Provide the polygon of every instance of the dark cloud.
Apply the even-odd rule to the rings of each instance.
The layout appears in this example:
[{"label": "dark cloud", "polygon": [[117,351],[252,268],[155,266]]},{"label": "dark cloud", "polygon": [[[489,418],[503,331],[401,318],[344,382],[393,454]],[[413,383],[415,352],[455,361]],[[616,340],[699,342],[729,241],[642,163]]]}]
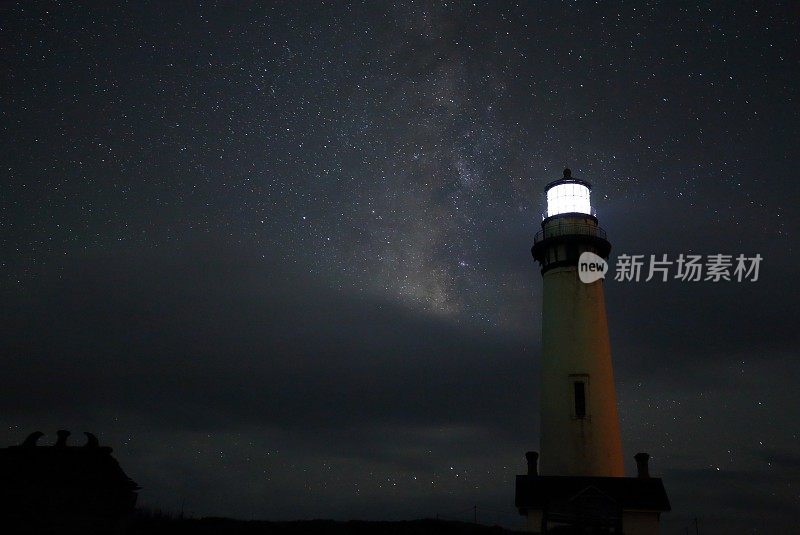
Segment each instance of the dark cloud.
[{"label": "dark cloud", "polygon": [[[284,412],[264,411],[264,424],[338,426],[346,421],[417,417],[454,419],[465,417],[461,409],[468,407],[484,415],[472,414],[469,421],[493,419],[507,397],[485,396],[502,385],[513,388],[519,368],[533,369],[525,348],[527,340],[511,335],[474,333],[443,319],[430,318],[390,302],[335,292],[307,276],[282,272],[241,250],[212,243],[216,258],[205,257],[205,249],[178,248],[163,255],[151,250],[119,251],[84,256],[62,271],[56,280],[39,280],[34,291],[8,302],[9,323],[15,336],[5,341],[12,371],[26,378],[19,390],[41,387],[36,396],[44,408],[64,401],[47,376],[54,370],[66,393],[73,390],[71,384],[89,384],[70,405],[85,397],[85,404],[108,399],[119,408],[154,410],[141,404],[162,402],[151,394],[161,391],[193,405],[214,406],[237,417],[252,418],[252,411],[279,408]],[[236,258],[240,263],[228,263],[225,258]]]}]

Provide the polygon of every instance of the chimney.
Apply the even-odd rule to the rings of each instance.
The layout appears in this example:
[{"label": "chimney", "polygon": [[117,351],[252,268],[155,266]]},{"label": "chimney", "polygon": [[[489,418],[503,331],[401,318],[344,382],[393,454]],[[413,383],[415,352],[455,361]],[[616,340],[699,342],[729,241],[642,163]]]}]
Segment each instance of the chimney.
[{"label": "chimney", "polygon": [[650,455],[646,453],[641,452],[634,455],[637,465],[637,477],[642,478],[650,478],[648,463]]},{"label": "chimney", "polygon": [[525,455],[527,462],[527,474],[530,476],[538,476],[538,463],[539,453],[534,451],[528,451]]}]

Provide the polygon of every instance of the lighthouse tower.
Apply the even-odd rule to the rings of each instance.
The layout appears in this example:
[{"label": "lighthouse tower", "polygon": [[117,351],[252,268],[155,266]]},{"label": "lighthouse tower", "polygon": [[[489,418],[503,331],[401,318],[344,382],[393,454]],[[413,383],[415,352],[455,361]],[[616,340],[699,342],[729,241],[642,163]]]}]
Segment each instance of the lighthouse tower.
[{"label": "lighthouse tower", "polygon": [[541,471],[543,475],[587,476],[624,476],[623,459],[602,278],[590,283],[583,283],[578,275],[578,261],[583,253],[590,252],[604,259],[608,257],[611,246],[592,211],[590,200],[591,186],[588,182],[571,177],[570,169],[565,169],[563,178],[549,183],[545,189],[547,197],[547,215],[542,224],[542,230],[536,235],[532,253],[540,265],[543,279],[541,425]]},{"label": "lighthouse tower", "polygon": [[517,476],[515,504],[526,518],[529,530],[534,532],[609,533],[640,535],[658,535],[660,514],[671,509],[661,479],[650,477],[647,453],[636,453],[637,477],[625,477],[624,466],[605,303],[603,274],[611,246],[591,207],[591,184],[575,177],[565,168],[563,177],[546,185],[547,213],[535,238],[532,253],[541,268],[543,289],[540,409],[541,413],[540,452],[527,452],[528,474]]}]

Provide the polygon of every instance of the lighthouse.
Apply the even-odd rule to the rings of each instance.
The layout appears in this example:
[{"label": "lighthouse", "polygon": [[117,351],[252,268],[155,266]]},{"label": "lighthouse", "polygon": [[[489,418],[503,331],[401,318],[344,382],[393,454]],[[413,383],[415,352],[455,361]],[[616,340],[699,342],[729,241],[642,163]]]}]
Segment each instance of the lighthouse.
[{"label": "lighthouse", "polygon": [[578,263],[583,253],[590,252],[605,260],[612,248],[590,207],[591,186],[587,181],[573,178],[568,168],[560,179],[546,185],[547,214],[542,223],[542,230],[536,235],[532,254],[541,267],[543,289],[541,373],[541,473],[546,475],[593,476],[624,476],[623,459],[602,278],[587,285],[578,276]]},{"label": "lighthouse", "polygon": [[591,206],[591,183],[576,177],[566,168],[562,178],[549,182],[545,188],[547,206],[540,230],[535,236],[532,253],[542,272],[542,327],[540,409],[540,450],[527,452],[528,474],[516,478],[516,504],[521,514],[527,517],[529,531],[542,533],[565,528],[575,533],[591,532],[637,534],[658,534],[660,513],[671,509],[661,479],[650,477],[647,453],[636,454],[637,477],[625,477],[624,462],[605,303],[603,273],[612,247]]}]

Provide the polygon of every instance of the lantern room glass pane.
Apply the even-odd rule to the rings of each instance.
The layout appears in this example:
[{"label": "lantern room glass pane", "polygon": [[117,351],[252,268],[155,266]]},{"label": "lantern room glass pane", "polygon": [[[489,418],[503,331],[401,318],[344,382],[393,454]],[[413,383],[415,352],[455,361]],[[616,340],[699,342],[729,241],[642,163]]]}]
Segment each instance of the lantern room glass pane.
[{"label": "lantern room glass pane", "polygon": [[590,189],[582,184],[567,183],[553,186],[547,192],[547,202],[548,206],[547,213],[548,217],[564,213],[578,213],[591,214],[590,195]]}]

